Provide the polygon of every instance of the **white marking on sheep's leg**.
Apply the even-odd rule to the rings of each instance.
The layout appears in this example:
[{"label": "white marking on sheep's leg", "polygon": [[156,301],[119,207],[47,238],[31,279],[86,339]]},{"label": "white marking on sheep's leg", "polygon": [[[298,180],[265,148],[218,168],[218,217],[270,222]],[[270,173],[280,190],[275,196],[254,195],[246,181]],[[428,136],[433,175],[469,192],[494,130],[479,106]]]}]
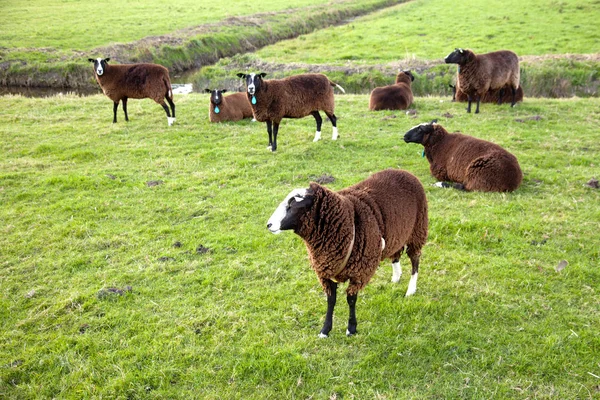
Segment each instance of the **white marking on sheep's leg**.
[{"label": "white marking on sheep's leg", "polygon": [[320,140],[321,138],[321,131],[316,131],[315,136],[313,140],[313,142],[316,142]]},{"label": "white marking on sheep's leg", "polygon": [[168,121],[168,126],[172,126],[175,121],[175,118],[169,117],[167,117]]},{"label": "white marking on sheep's leg", "polygon": [[333,140],[337,140],[338,136],[338,131],[337,127],[333,127],[332,141]]},{"label": "white marking on sheep's leg", "polygon": [[415,293],[417,288],[417,285],[418,273],[414,273],[411,277],[406,295],[407,297]]},{"label": "white marking on sheep's leg", "polygon": [[321,333],[319,333],[318,337],[321,338],[328,338],[328,335]]},{"label": "white marking on sheep's leg", "polygon": [[397,283],[399,282],[402,275],[402,271],[401,266],[399,260],[398,262],[392,263],[393,272],[392,281],[393,283]]},{"label": "white marking on sheep's leg", "polygon": [[385,248],[386,244],[386,243],[384,238],[382,236],[381,241],[382,245],[381,249],[382,253]]}]

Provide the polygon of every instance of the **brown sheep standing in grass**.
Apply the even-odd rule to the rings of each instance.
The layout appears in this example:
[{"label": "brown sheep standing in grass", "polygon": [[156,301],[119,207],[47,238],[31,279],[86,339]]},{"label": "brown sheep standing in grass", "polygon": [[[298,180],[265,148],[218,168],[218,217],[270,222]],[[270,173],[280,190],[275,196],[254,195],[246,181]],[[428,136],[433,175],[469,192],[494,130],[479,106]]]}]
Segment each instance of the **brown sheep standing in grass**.
[{"label": "brown sheep standing in grass", "polygon": [[[106,96],[114,102],[113,112],[114,116],[113,123],[117,123],[117,110],[119,102],[122,101],[126,121],[128,121],[127,106],[128,98],[142,99],[149,98],[162,106],[166,113],[169,127],[175,122],[175,108],[168,69],[158,64],[134,64],[108,65],[109,58],[103,59],[99,58],[95,59],[89,58],[88,61],[94,63],[94,71],[96,79]],[[171,107],[172,115],[164,101],[165,97]]]},{"label": "brown sheep standing in grass", "polygon": [[303,74],[280,79],[263,80],[267,73],[251,74],[238,73],[237,75],[246,80],[247,95],[252,107],[255,119],[260,122],[266,122],[269,139],[268,149],[275,152],[277,148],[277,136],[280,122],[284,118],[302,118],[311,114],[315,118],[317,126],[314,142],[320,140],[322,119],[318,111],[323,110],[332,123],[333,127],[332,140],[337,140],[338,135],[336,121],[333,87],[335,86],[344,91],[340,86],[331,81],[324,74]]},{"label": "brown sheep standing in grass", "polygon": [[253,118],[252,109],[245,93],[241,92],[231,94],[227,96],[223,96],[222,94],[227,92],[227,89],[217,90],[204,89],[206,93],[211,93],[209,108],[209,120],[214,123],[228,121],[238,121],[247,118]]},{"label": "brown sheep standing in grass", "polygon": [[473,100],[477,100],[477,107],[475,113],[479,113],[479,105],[482,97],[490,90],[500,90],[498,100],[500,105],[503,93],[501,89],[509,84],[512,94],[512,99],[511,106],[516,105],[516,92],[520,85],[520,74],[519,61],[517,56],[514,52],[505,50],[482,54],[477,55],[470,50],[465,50],[458,48],[444,59],[446,63],[451,63],[458,64],[458,78],[460,89],[468,95],[468,105],[467,112],[471,113],[471,104]]},{"label": "brown sheep standing in grass", "polygon": [[402,273],[399,258],[405,250],[412,263],[412,273],[406,296],[414,294],[416,290],[421,250],[426,241],[428,230],[427,201],[423,187],[416,177],[406,171],[390,169],[374,174],[361,182],[336,193],[316,183],[311,183],[309,189],[295,189],[284,200],[269,219],[267,226],[272,233],[279,233],[284,230],[292,230],[303,239],[307,248],[311,264],[327,296],[328,306],[324,324],[319,336],[326,337],[332,328],[332,321],[338,282],[350,281],[346,291],[350,312],[347,335],[355,334],[357,325],[355,308],[358,292],[368,284],[382,260],[391,258],[393,270],[392,282],[398,282]]},{"label": "brown sheep standing in grass", "polygon": [[414,77],[410,70],[401,71],[397,74],[395,84],[376,88],[371,92],[369,104],[369,109],[373,111],[386,110],[403,110],[408,108],[413,102],[413,95],[411,87],[412,80],[414,82]]},{"label": "brown sheep standing in grass", "polygon": [[431,174],[440,181],[436,186],[447,186],[442,183],[448,181],[457,183],[456,188],[471,191],[496,192],[510,192],[516,190],[521,184],[523,175],[516,157],[501,147],[491,142],[458,133],[449,133],[434,120],[430,123],[423,123],[412,128],[404,136],[404,141],[408,143],[418,143],[424,145],[424,153],[430,164]]}]

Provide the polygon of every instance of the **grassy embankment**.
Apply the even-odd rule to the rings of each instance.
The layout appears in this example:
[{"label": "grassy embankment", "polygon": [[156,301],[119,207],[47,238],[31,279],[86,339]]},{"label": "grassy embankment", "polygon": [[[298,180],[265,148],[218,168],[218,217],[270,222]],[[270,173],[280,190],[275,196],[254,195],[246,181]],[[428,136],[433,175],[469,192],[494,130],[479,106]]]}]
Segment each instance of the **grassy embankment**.
[{"label": "grassy embankment", "polygon": [[367,93],[374,87],[392,83],[398,68],[413,68],[419,74],[412,88],[417,95],[450,94],[448,86],[456,72],[456,65],[443,65],[443,58],[456,47],[470,48],[479,53],[505,49],[511,49],[524,58],[522,62],[522,83],[527,97],[548,97],[597,96],[600,79],[600,32],[597,28],[597,22],[600,17],[600,6],[594,0],[577,0],[566,2],[558,2],[551,0],[489,2],[484,0],[464,2],[415,0],[367,15],[344,25],[321,30],[263,48],[254,54],[223,60],[214,66],[205,68],[195,77],[199,87],[237,84],[233,72],[250,65],[269,71],[273,77],[305,71],[322,71],[353,93]]},{"label": "grassy embankment", "polygon": [[[177,96],[178,124],[168,129],[161,108],[148,100],[130,102],[130,123],[111,124],[111,104],[101,95],[82,98],[68,96],[43,99],[3,97],[10,107],[0,110],[0,324],[0,397],[15,399],[44,398],[550,398],[596,398],[600,392],[600,292],[600,191],[583,186],[592,177],[598,178],[600,99],[529,100],[513,109],[484,104],[481,115],[466,115],[464,106],[433,98],[416,98],[417,118],[394,112],[367,112],[367,95],[338,96],[339,142],[329,140],[330,125],[325,122],[322,142],[312,143],[313,119],[284,120],[277,155],[267,152],[265,125],[248,122],[212,125],[207,122],[207,98],[199,95]],[[407,262],[403,257],[405,275],[399,285],[392,285],[390,264],[386,261],[358,299],[359,334],[349,339],[344,335],[347,307],[342,297],[338,305],[332,335],[327,341],[317,338],[326,305],[300,239],[290,232],[275,236],[266,231],[265,221],[288,191],[327,173],[337,178],[329,187],[341,189],[389,166],[405,169],[418,176],[426,188],[430,210],[430,236],[423,253],[418,293],[405,300]],[[412,125],[435,118],[448,128],[498,142],[518,157],[525,175],[522,187],[513,194],[468,193],[435,188],[420,146],[402,143],[401,137]],[[569,261],[560,273],[554,270],[561,259]]]},{"label": "grassy embankment", "polygon": [[5,85],[67,87],[96,87],[87,57],[108,56],[121,63],[142,62],[154,62],[167,66],[174,74],[191,68],[214,63],[223,57],[254,50],[268,44],[309,32],[397,3],[393,0],[371,0],[326,2],[313,0],[278,1],[270,2],[268,6],[237,1],[211,5],[185,0],[178,0],[165,7],[164,2],[145,2],[143,6],[114,2],[102,6],[103,12],[97,12],[98,5],[83,5],[79,2],[71,3],[37,1],[5,7],[0,22],[0,41],[6,46],[0,49],[0,84]]}]

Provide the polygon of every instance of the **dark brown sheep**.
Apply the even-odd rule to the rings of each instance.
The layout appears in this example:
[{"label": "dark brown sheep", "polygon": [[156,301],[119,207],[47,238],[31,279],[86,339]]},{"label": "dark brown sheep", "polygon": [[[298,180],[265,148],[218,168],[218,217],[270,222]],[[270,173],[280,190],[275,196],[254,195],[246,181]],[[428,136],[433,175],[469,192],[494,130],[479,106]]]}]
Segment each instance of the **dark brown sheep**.
[{"label": "dark brown sheep", "polygon": [[402,71],[397,74],[395,84],[376,88],[371,92],[369,104],[369,109],[373,111],[384,110],[403,110],[408,108],[413,102],[413,95],[411,87],[412,80],[414,82],[414,77],[410,70]]},{"label": "dark brown sheep", "polygon": [[[480,100],[483,103],[498,103],[496,104],[508,103],[512,101],[512,92],[509,84],[503,88],[499,90],[490,90],[483,95]],[[453,90],[453,96],[452,101],[464,102],[468,102],[468,96],[461,90],[457,79],[457,85],[449,85]],[[515,101],[519,102],[523,101],[523,97],[524,95],[523,91],[522,86],[518,86],[520,87],[517,89]],[[499,97],[502,99],[498,102]]]},{"label": "dark brown sheep", "polygon": [[501,147],[493,143],[473,137],[457,133],[449,133],[440,125],[433,121],[429,123],[424,123],[410,129],[404,136],[404,141],[408,143],[418,143],[424,145],[424,153],[430,164],[431,174],[437,179],[443,182],[449,181],[458,183],[455,187],[469,191],[498,192],[510,192],[515,190],[520,186],[523,175],[516,157]]},{"label": "dark brown sheep", "polygon": [[324,74],[302,74],[281,79],[263,80],[267,73],[251,74],[237,73],[239,77],[245,79],[248,99],[251,104],[255,119],[260,122],[266,122],[269,139],[268,149],[275,152],[277,148],[277,136],[280,122],[284,118],[302,118],[311,114],[316,119],[317,130],[313,141],[318,141],[321,136],[322,119],[319,113],[321,109],[332,122],[333,128],[332,140],[336,140],[338,135],[336,122],[337,118],[334,113],[334,98],[333,87],[335,86],[344,91],[340,86],[330,81]]},{"label": "dark brown sheep", "polygon": [[307,248],[311,264],[327,296],[327,312],[320,336],[327,337],[332,327],[332,320],[338,282],[350,281],[346,291],[350,312],[347,335],[355,334],[357,326],[355,308],[358,292],[367,285],[382,260],[392,258],[393,282],[398,282],[402,272],[398,261],[405,249],[412,265],[412,273],[406,296],[416,292],[420,254],[427,238],[428,228],[427,202],[424,190],[418,179],[406,171],[389,169],[377,173],[354,186],[335,192],[313,182],[308,189],[297,189],[291,192],[275,211],[266,225],[271,232],[278,233],[284,230],[292,230],[303,239]]},{"label": "dark brown sheep", "polygon": [[[479,113],[479,105],[482,97],[490,90],[499,90],[509,85],[512,95],[511,107],[516,104],[516,92],[520,85],[520,74],[519,61],[517,56],[514,52],[506,50],[477,55],[470,50],[457,49],[445,58],[446,63],[458,64],[458,78],[460,89],[468,95],[468,105],[467,112],[471,113],[471,104],[473,100],[477,100],[477,105],[475,113]],[[499,96],[498,99],[499,105],[503,98]]]},{"label": "dark brown sheep", "polygon": [[[106,96],[114,102],[113,112],[114,116],[113,123],[117,123],[117,110],[119,102],[122,101],[126,121],[128,121],[127,106],[127,99],[132,98],[138,99],[149,98],[161,105],[166,112],[169,127],[175,122],[175,108],[168,69],[158,64],[134,64],[108,65],[109,58],[103,59],[99,58],[95,59],[90,58],[87,60],[94,63],[94,71],[96,79]],[[171,108],[172,115],[164,101],[165,97]]]},{"label": "dark brown sheep", "polygon": [[204,89],[206,93],[211,93],[209,108],[209,120],[214,123],[228,121],[238,121],[247,118],[253,118],[252,109],[245,93],[241,92],[231,94],[227,96],[223,96],[222,94],[227,92],[227,89],[217,90]]}]

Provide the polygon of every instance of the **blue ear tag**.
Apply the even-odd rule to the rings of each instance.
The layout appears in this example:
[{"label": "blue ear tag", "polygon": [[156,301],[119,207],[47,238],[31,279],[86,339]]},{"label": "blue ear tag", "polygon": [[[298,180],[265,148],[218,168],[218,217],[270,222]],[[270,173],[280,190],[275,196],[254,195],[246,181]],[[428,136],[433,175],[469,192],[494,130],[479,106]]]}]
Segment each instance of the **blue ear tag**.
[{"label": "blue ear tag", "polygon": [[425,157],[425,153],[424,148],[422,152],[422,157]]},{"label": "blue ear tag", "polygon": [[257,102],[256,97],[254,96],[252,96],[251,102],[254,106]]},{"label": "blue ear tag", "polygon": [[217,115],[220,111],[219,107],[217,106],[215,106],[214,111]]}]

